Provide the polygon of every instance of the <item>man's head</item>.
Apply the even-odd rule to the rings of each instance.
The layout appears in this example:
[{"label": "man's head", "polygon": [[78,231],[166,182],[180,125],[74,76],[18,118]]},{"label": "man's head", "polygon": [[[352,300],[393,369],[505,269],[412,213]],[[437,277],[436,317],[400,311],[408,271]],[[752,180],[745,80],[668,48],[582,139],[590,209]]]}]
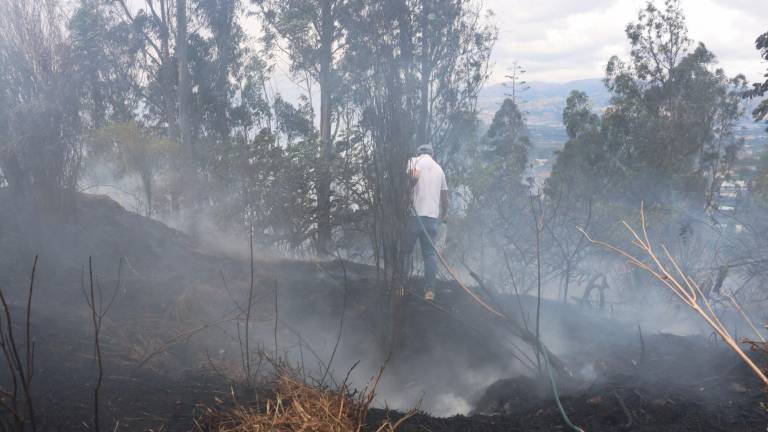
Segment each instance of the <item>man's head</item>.
[{"label": "man's head", "polygon": [[433,156],[433,148],[430,144],[425,144],[420,146],[417,149],[417,154],[420,155],[427,154],[431,156]]}]

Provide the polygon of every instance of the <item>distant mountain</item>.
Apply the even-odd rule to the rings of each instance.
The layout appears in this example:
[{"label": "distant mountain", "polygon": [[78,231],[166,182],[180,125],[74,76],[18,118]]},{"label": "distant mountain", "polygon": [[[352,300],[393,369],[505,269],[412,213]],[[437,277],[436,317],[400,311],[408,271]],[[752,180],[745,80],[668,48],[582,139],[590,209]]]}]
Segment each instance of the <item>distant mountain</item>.
[{"label": "distant mountain", "polygon": [[[538,82],[528,83],[528,90],[524,91],[520,97],[526,116],[534,146],[549,153],[554,149],[559,149],[566,140],[565,128],[562,124],[562,114],[567,98],[571,91],[576,90],[585,92],[591,99],[595,109],[600,110],[608,105],[610,98],[610,94],[601,79],[585,79],[562,83]],[[505,97],[510,93],[510,89],[502,84],[495,84],[484,88],[480,93],[478,103],[481,119],[488,124]]]},{"label": "distant mountain", "polygon": [[[523,107],[528,113],[528,120],[529,124],[561,125],[562,121],[561,116],[567,98],[571,91],[576,90],[585,92],[590,98],[595,108],[599,109],[609,105],[610,94],[601,79],[584,79],[562,83],[536,82],[528,83],[528,90],[522,92],[520,97]],[[502,84],[496,84],[483,88],[480,93],[478,102],[482,117],[492,118],[493,114],[510,92],[510,88]]]},{"label": "distant mountain", "polygon": [[[584,79],[561,83],[539,82],[528,82],[529,89],[521,94],[522,108],[527,114],[527,119],[534,148],[534,153],[539,157],[548,157],[552,151],[560,149],[567,139],[562,120],[562,113],[568,96],[572,90],[584,91],[589,97],[595,110],[600,111],[609,105],[611,96],[602,79]],[[478,105],[481,120],[488,124],[505,97],[510,93],[510,89],[502,84],[486,86],[479,94]],[[747,100],[745,104],[745,114],[740,124],[740,134],[746,138],[747,142],[760,147],[768,142],[764,129],[765,125],[752,121],[750,114],[758,102],[757,100]]]}]

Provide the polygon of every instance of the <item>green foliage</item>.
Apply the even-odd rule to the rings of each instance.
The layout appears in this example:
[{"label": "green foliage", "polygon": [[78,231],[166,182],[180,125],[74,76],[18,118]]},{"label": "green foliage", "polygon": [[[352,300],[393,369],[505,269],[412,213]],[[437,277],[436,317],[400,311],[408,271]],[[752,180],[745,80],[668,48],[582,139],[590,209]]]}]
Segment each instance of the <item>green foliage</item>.
[{"label": "green foliage", "polygon": [[75,188],[79,178],[81,153],[78,138],[80,126],[78,97],[70,81],[73,69],[73,60],[63,26],[63,12],[56,2],[18,2],[2,0],[0,4],[0,172],[8,185],[18,196],[35,197],[44,207],[62,202],[62,194]]},{"label": "green foliage", "polygon": [[[527,213],[529,186],[523,185],[523,174],[526,170],[528,149],[531,145],[524,117],[512,99],[507,98],[498,109],[485,135],[480,139],[478,150],[470,162],[468,173],[463,180],[471,195],[466,213],[473,226],[467,228],[467,232],[473,235],[494,237],[494,233],[504,232],[514,236],[518,242],[520,233],[517,226],[521,221],[519,215]],[[492,248],[500,254],[505,250],[504,241],[499,237],[497,245],[495,241]],[[511,238],[503,237],[508,242]]]},{"label": "green foliage", "polygon": [[[630,42],[631,48],[630,54],[637,79],[643,82],[654,84],[666,82],[671,74],[672,70],[678,65],[681,57],[685,55],[690,44],[690,40],[687,35],[687,28],[684,15],[679,0],[665,0],[663,10],[656,7],[652,1],[647,2],[645,8],[639,12],[637,21],[628,25],[625,32]],[[611,74],[609,64],[609,80]]]},{"label": "green foliage", "polygon": [[132,175],[136,175],[140,178],[145,202],[145,214],[150,217],[153,213],[153,204],[154,186],[158,170],[168,167],[169,161],[176,152],[178,146],[176,142],[157,135],[133,120],[125,123],[112,123],[107,126],[94,130],[88,139],[91,158],[113,165],[117,178]]},{"label": "green foliage", "polygon": [[133,172],[151,171],[173,155],[178,145],[173,141],[155,134],[135,121],[131,121],[124,123],[114,123],[99,129],[94,130],[91,134],[89,141],[92,156],[115,162],[116,171],[119,176],[127,175]]},{"label": "green foliage", "polygon": [[[281,1],[267,0],[251,0],[258,8],[260,15],[266,24],[262,38],[265,45],[265,52],[270,60],[276,52],[280,51],[279,47],[284,44],[281,49],[291,54],[290,59],[291,72],[295,74],[310,73],[315,79],[319,79],[322,43],[330,43],[335,51],[347,30],[344,22],[348,23],[350,15],[359,7],[357,2],[349,0],[285,0]],[[334,32],[327,41],[323,40],[323,4],[327,4],[330,13],[329,18],[333,24]],[[338,75],[334,77],[335,86],[339,84]]]},{"label": "green foliage", "polygon": [[[493,277],[509,280],[508,271],[513,271],[515,282],[524,287],[529,264],[527,252],[521,252],[534,243],[532,224],[534,219],[531,215],[530,184],[525,184],[523,176],[526,169],[528,153],[531,144],[524,116],[512,99],[508,98],[503,101],[484,135],[468,142],[476,141],[476,149],[466,152],[467,166],[465,174],[458,178],[462,210],[463,220],[457,221],[456,236],[466,249],[462,253],[481,251],[481,257],[487,251],[496,268],[492,273]],[[513,258],[507,259],[508,254]]]},{"label": "green foliage", "polygon": [[760,155],[755,167],[756,169],[750,181],[750,188],[753,196],[757,203],[763,206],[768,206],[768,152],[763,151]]},{"label": "green foliage", "polygon": [[136,87],[138,70],[136,66],[140,50],[144,43],[130,27],[120,22],[109,9],[99,2],[91,0],[82,0],[67,24],[72,51],[74,74],[71,78],[80,96],[85,126],[100,128],[108,121],[126,122],[132,119],[139,100]]},{"label": "green foliage", "polygon": [[495,114],[491,123],[486,133],[483,145],[484,151],[484,156],[487,161],[500,163],[501,172],[500,174],[507,177],[520,177],[526,167],[528,154],[528,149],[531,145],[523,115],[513,100],[507,97]]},{"label": "green foliage", "polygon": [[607,65],[606,85],[612,93],[611,105],[599,120],[586,108],[583,95],[572,95],[564,113],[564,120],[570,139],[559,156],[549,184],[550,193],[560,188],[598,191],[610,199],[622,198],[632,202],[663,202],[683,196],[702,203],[707,207],[712,206],[719,186],[728,173],[742,142],[735,137],[736,124],[742,113],[739,93],[744,90],[745,82],[741,75],[731,79],[720,69],[715,69],[716,57],[701,43],[692,50],[679,0],[666,0],[664,9],[657,9],[651,2],[639,13],[637,22],[628,25],[626,31],[631,47],[631,54],[628,63],[614,56]]},{"label": "green foliage", "polygon": [[489,16],[483,16],[482,2],[471,0],[449,1],[422,0],[411,5],[414,17],[418,16],[417,24],[413,30],[413,51],[414,61],[418,66],[413,70],[420,87],[419,113],[416,140],[433,144],[440,160],[444,164],[457,153],[454,137],[462,133],[459,129],[465,125],[467,120],[476,117],[476,102],[478,93],[489,75],[488,67],[490,55],[498,33]]},{"label": "green foliage", "polygon": [[593,112],[587,93],[579,91],[572,91],[566,101],[566,106],[563,111],[562,120],[569,138],[575,138],[585,132],[599,128],[600,117]]},{"label": "green foliage", "polygon": [[508,199],[515,200],[521,196],[525,197],[526,188],[522,183],[523,177],[528,161],[528,150],[531,146],[525,118],[511,98],[506,98],[495,114],[491,123],[485,134],[479,142],[478,152],[470,156],[472,160],[469,173],[466,181],[474,199],[480,202],[500,204]]},{"label": "green foliage", "polygon": [[616,178],[619,173],[611,173],[604,171],[612,167],[601,130],[601,118],[593,112],[587,94],[574,90],[568,97],[563,115],[563,122],[568,133],[569,139],[564,145],[563,149],[556,153],[556,160],[550,177],[546,180],[545,191],[548,196],[556,200],[563,196],[579,200],[589,199],[595,192],[605,190],[611,178]]},{"label": "green foliage", "polygon": [[[350,209],[340,206],[342,202],[357,202],[358,191],[347,184],[351,179],[374,179],[365,174],[353,175],[350,171],[350,161],[334,160],[339,155],[366,154],[372,158],[383,157],[376,165],[379,177],[401,172],[403,165],[417,143],[429,142],[435,147],[437,156],[448,172],[454,169],[455,156],[460,154],[465,131],[462,127],[476,121],[475,104],[480,87],[487,77],[487,66],[496,31],[483,17],[481,3],[468,0],[446,2],[427,0],[375,3],[356,0],[287,1],[253,0],[266,26],[263,39],[269,60],[277,52],[288,53],[292,74],[303,81],[308,79],[318,84],[320,96],[318,150],[324,157],[318,160],[318,211],[323,213],[329,205],[331,220],[349,220]],[[334,147],[342,142],[365,146],[370,150],[340,151]],[[379,178],[369,188],[384,188],[399,182]],[[361,137],[360,142],[348,140],[351,136]],[[408,194],[391,192],[399,196]]]},{"label": "green foliage", "polygon": [[[238,93],[244,91],[243,86],[254,80],[263,82],[263,66],[246,46],[246,35],[237,18],[241,7],[238,0],[198,0],[195,5],[195,17],[205,29],[190,34],[190,73],[193,90],[193,106],[191,110],[193,121],[197,126],[195,133],[199,140],[208,151],[202,162],[204,166],[211,163],[211,150],[218,145],[225,145],[230,139],[233,125],[231,119]],[[250,98],[240,99],[240,107],[244,108],[243,104],[261,102]],[[248,109],[253,113],[259,109],[254,107]]]},{"label": "green foliage", "polygon": [[274,115],[277,128],[273,131],[268,128],[263,128],[251,138],[241,136],[234,140],[217,165],[216,174],[228,187],[221,192],[227,199],[221,201],[221,208],[218,214],[224,224],[235,219],[253,230],[257,241],[263,244],[293,249],[306,246],[313,235],[314,217],[313,180],[314,176],[316,135],[306,108],[297,108],[278,98],[275,102]]},{"label": "green foliage", "polygon": [[[754,84],[752,89],[745,94],[749,97],[757,97],[765,95],[768,91],[768,72],[765,74],[766,80],[760,84],[759,82]],[[768,31],[758,37],[755,42],[756,49],[759,50],[763,59],[768,60]],[[755,108],[752,114],[756,121],[764,120],[768,120],[768,99],[765,99]]]}]

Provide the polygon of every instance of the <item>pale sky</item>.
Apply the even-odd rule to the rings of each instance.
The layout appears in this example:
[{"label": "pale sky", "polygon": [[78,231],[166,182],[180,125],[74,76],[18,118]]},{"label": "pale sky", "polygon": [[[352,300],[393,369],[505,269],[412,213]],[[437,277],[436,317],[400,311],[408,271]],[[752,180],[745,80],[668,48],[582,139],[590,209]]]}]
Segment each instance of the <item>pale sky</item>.
[{"label": "pale sky", "polygon": [[[646,2],[641,0],[485,0],[487,7],[494,11],[499,37],[492,56],[493,72],[490,83],[504,81],[513,61],[517,60],[527,71],[526,79],[530,81],[564,82],[578,79],[603,77],[606,61],[614,54],[626,57],[629,49],[624,29],[628,23],[635,20],[638,12]],[[754,46],[754,40],[768,29],[768,16],[766,12],[766,0],[681,0],[687,21],[690,39],[703,42],[716,56],[728,75],[743,73],[751,81],[759,80],[768,66]],[[663,6],[663,0],[656,0],[657,6]]]},{"label": "pale sky", "polygon": [[[624,33],[627,24],[636,19],[637,13],[645,4],[644,0],[480,0],[495,13],[494,20],[499,29],[499,37],[492,56],[493,72],[489,83],[501,83],[515,59],[527,70],[526,79],[530,81],[564,82],[578,79],[603,78],[606,61],[614,54],[626,57],[629,45]],[[721,65],[730,76],[741,72],[752,82],[760,80],[768,67],[754,47],[754,40],[768,29],[767,0],[682,0],[691,40],[704,42],[717,56]],[[251,34],[258,33],[258,20],[251,16],[244,25]],[[144,3],[139,0],[128,0],[136,6]],[[657,6],[663,7],[663,0],[655,0]],[[278,74],[285,65],[278,64]]]}]

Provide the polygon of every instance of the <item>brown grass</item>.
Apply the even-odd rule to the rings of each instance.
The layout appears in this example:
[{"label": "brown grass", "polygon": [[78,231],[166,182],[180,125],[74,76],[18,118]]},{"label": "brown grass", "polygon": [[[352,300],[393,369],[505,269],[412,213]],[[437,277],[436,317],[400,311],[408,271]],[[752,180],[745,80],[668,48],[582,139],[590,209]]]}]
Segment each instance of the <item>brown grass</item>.
[{"label": "brown grass", "polygon": [[205,407],[202,415],[196,420],[197,430],[202,431],[229,432],[260,432],[264,431],[277,432],[361,432],[365,430],[372,430],[378,432],[394,432],[406,420],[414,415],[415,411],[409,412],[396,422],[385,421],[377,427],[367,428],[366,422],[368,411],[375,396],[375,389],[381,377],[381,371],[368,387],[361,392],[351,391],[345,384],[338,390],[330,390],[313,386],[287,372],[280,372],[273,383],[274,394],[264,402],[247,406],[235,402],[232,408],[215,408]]}]

